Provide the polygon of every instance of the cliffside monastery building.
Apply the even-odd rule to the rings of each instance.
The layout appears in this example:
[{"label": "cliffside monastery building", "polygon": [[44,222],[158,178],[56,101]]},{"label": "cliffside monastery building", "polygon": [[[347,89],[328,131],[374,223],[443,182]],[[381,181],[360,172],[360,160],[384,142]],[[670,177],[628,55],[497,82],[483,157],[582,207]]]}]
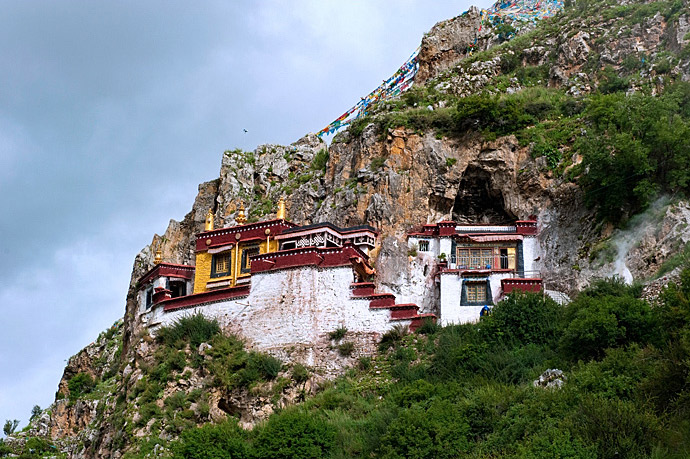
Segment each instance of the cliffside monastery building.
[{"label": "cliffside monastery building", "polygon": [[155,266],[138,280],[139,318],[143,325],[154,330],[159,326],[170,324],[183,315],[198,312],[217,318],[221,324],[235,330],[260,348],[268,349],[315,342],[334,329],[344,327],[356,334],[379,336],[399,322],[415,330],[426,320],[439,320],[444,324],[475,321],[497,301],[514,290],[539,291],[543,285],[533,263],[538,250],[536,219],[519,221],[512,225],[459,225],[451,221],[424,225],[408,233],[408,244],[412,254],[416,251],[432,257],[437,265],[431,274],[436,285],[436,304],[421,313],[416,303],[397,303],[395,294],[375,292],[375,271],[369,262],[369,253],[376,246],[378,231],[367,225],[342,229],[329,223],[300,226],[286,219],[285,202],[280,199],[276,219],[248,224],[241,207],[236,226],[215,229],[211,211],[207,216],[205,231],[195,235],[196,266],[163,263],[158,250]]}]

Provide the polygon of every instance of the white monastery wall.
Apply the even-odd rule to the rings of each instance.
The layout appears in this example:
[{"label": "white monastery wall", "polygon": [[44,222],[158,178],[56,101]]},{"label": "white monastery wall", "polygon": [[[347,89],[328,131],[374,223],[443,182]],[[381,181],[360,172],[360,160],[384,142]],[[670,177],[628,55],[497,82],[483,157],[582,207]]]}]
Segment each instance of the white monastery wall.
[{"label": "white monastery wall", "polygon": [[489,276],[490,285],[492,296],[493,304],[495,304],[502,298],[503,294],[501,283],[501,279],[510,278],[512,275],[505,273],[494,273]]},{"label": "white monastery wall", "polygon": [[[373,352],[382,334],[398,323],[409,325],[411,320],[390,322],[390,309],[369,309],[370,299],[351,299],[352,267],[322,268],[304,267],[252,275],[250,295],[244,298],[222,301],[163,313],[163,306],[155,307],[142,317],[154,334],[157,327],[170,325],[180,318],[198,312],[218,320],[222,328],[244,338],[251,347],[270,352],[284,359],[303,362],[308,365],[329,365],[330,361],[343,361],[332,348],[328,333],[340,327],[348,328],[348,332],[343,341],[353,341],[356,345],[355,356]],[[330,362],[336,366],[342,363]]]},{"label": "white monastery wall", "polygon": [[440,254],[445,252],[447,261],[450,262],[451,255],[452,251],[452,239],[449,237],[442,237],[440,238],[439,239],[439,251],[437,255],[441,255]]},{"label": "white monastery wall", "polygon": [[523,255],[525,275],[527,277],[540,277],[536,274],[540,269],[540,263],[535,260],[542,255],[540,245],[537,237],[526,236],[523,240]]},{"label": "white monastery wall", "polygon": [[448,273],[446,274],[441,274],[441,291],[440,324],[444,326],[452,324],[460,324],[464,323],[475,322],[479,320],[481,311],[484,306],[460,306],[461,299],[462,279],[457,273]]}]

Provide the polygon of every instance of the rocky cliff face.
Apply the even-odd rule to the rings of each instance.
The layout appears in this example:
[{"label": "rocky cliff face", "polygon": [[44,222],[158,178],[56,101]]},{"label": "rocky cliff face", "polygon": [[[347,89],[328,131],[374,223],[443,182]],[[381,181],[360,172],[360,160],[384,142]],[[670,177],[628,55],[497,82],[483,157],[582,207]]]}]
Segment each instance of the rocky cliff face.
[{"label": "rocky cliff face", "polygon": [[[537,262],[548,288],[573,293],[596,277],[628,273],[640,280],[648,278],[690,241],[690,210],[685,202],[664,203],[638,225],[633,222],[628,233],[597,222],[593,210],[584,207],[581,189],[565,174],[582,160],[570,150],[571,139],[560,146],[564,166],[559,172],[533,150],[534,144],[522,142],[513,135],[491,137],[470,128],[450,137],[431,127],[423,129],[379,123],[382,116],[397,109],[393,104],[378,108],[378,113],[334,138],[330,146],[311,133],[289,146],[263,145],[252,152],[230,151],[223,153],[219,178],[202,184],[191,210],[180,223],[172,220],[162,237],[157,235],[135,258],[124,323],[118,328],[122,351],[108,339],[88,347],[70,361],[58,391],[58,398],[69,395],[69,380],[79,372],[103,382],[115,378],[102,397],[72,403],[64,399],[33,423],[31,432],[56,439],[75,457],[116,457],[122,434],[128,427],[104,422],[116,409],[115,399],[131,392],[152,362],[155,348],[135,320],[135,281],[153,266],[153,252],[160,247],[165,262],[194,264],[194,234],[203,230],[206,212],[212,208],[217,227],[232,225],[240,202],[245,204],[251,221],[273,217],[278,199],[286,196],[289,220],[302,224],[328,221],[343,226],[370,224],[381,230],[379,245],[373,253],[379,289],[404,297],[412,290],[428,294],[423,310],[433,309],[435,260],[409,256],[404,234],[415,225],[447,219],[463,222],[508,222],[533,215],[538,216],[543,257]],[[411,110],[443,111],[482,90],[490,94],[512,94],[532,86],[556,88],[578,97],[594,91],[614,75],[628,75],[632,91],[644,85],[658,91],[671,80],[690,80],[690,56],[686,51],[690,24],[684,10],[668,13],[659,2],[626,2],[593,11],[580,10],[578,2],[565,13],[501,45],[489,27],[476,35],[481,20],[478,11],[437,24],[423,39],[416,85],[435,95],[427,107],[412,105]],[[304,394],[304,387],[289,386],[276,402],[268,395],[210,392],[208,419],[217,420],[228,414],[238,414],[246,425],[266,417],[277,406],[291,403]],[[164,388],[166,394],[203,387],[204,375],[190,368],[189,375]],[[149,436],[154,426],[140,423],[130,434]],[[477,37],[474,55],[468,57],[466,50]],[[194,405],[194,416],[204,414]],[[109,373],[115,367],[122,378]],[[522,77],[512,76],[518,68]],[[608,65],[613,73],[602,72]]]}]

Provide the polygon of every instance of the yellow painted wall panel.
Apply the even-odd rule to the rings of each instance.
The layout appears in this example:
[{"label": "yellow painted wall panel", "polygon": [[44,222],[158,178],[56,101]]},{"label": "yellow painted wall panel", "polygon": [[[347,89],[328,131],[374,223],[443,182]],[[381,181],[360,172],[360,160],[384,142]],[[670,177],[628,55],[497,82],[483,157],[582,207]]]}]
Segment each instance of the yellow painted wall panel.
[{"label": "yellow painted wall panel", "polygon": [[200,252],[196,254],[196,260],[194,284],[194,294],[206,291],[206,283],[210,280],[212,257],[212,255],[205,252]]},{"label": "yellow painted wall panel", "polygon": [[[201,293],[207,291],[206,284],[210,281],[223,280],[228,279],[232,280],[231,285],[235,285],[238,277],[246,277],[250,275],[249,273],[237,275],[241,272],[242,253],[247,247],[256,247],[256,242],[250,243],[240,243],[238,248],[234,248],[230,252],[231,275],[217,278],[211,278],[212,265],[213,255],[206,252],[200,252],[196,254],[196,264],[194,284],[194,293]],[[279,242],[271,239],[268,243],[264,240],[259,243],[260,253],[276,252],[279,248]]]}]

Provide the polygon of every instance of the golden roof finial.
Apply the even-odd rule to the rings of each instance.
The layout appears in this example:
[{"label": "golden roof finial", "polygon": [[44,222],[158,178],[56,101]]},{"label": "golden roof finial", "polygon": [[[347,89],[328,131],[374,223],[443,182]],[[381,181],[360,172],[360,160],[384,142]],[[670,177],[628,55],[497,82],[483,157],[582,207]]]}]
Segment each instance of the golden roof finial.
[{"label": "golden roof finial", "polygon": [[209,208],[209,209],[206,216],[205,225],[205,231],[210,231],[214,230],[214,216],[212,211],[213,210]]},{"label": "golden roof finial", "polygon": [[245,215],[245,210],[243,202],[241,202],[238,212],[238,214],[235,219],[238,224],[242,225],[246,223],[247,219]]},{"label": "golden roof finial", "polygon": [[281,196],[278,203],[278,209],[276,215],[276,219],[280,219],[285,220],[287,219],[287,213],[285,205],[285,201],[283,197]]},{"label": "golden roof finial", "polygon": [[159,242],[158,247],[155,253],[154,263],[157,265],[161,263],[162,261],[162,251]]}]

